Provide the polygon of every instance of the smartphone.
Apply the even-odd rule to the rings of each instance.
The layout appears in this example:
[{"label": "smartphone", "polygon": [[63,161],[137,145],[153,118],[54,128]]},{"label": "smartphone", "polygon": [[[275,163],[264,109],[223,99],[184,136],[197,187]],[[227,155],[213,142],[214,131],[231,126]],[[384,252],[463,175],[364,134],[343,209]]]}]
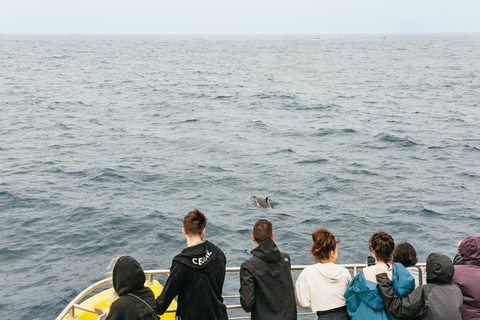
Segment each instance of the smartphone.
[{"label": "smartphone", "polygon": [[376,261],[374,257],[372,256],[367,256],[367,264],[368,266],[372,266],[375,265]]},{"label": "smartphone", "polygon": [[99,316],[102,316],[99,318],[103,320],[107,317],[105,317],[105,312],[104,314],[103,310],[95,308],[94,309],[95,313]]}]

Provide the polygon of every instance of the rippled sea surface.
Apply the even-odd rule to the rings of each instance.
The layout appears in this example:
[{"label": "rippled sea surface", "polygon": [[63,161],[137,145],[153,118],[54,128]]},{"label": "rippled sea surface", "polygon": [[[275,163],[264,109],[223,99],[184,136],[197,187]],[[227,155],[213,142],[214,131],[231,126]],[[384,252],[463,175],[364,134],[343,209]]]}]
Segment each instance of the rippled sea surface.
[{"label": "rippled sea surface", "polygon": [[[320,42],[309,36],[232,36],[112,37],[0,35],[0,318],[53,319],[83,288],[106,277],[104,271],[111,258],[121,254],[133,255],[145,269],[170,268],[171,259],[186,245],[181,231],[183,215],[197,207],[208,216],[206,238],[225,250],[229,266],[240,266],[254,247],[249,235],[255,221],[265,217],[273,222],[276,241],[281,250],[290,254],[293,264],[310,264],[311,231],[324,226],[341,238],[338,263],[363,263],[368,254],[367,241],[372,232],[383,230],[392,234],[396,241],[411,241],[423,261],[430,252],[437,251],[453,257],[458,243],[466,235],[480,233],[480,62],[480,35],[450,35],[331,36]],[[253,195],[268,196],[275,210],[257,208]],[[237,294],[237,276],[226,280],[225,294]]]}]

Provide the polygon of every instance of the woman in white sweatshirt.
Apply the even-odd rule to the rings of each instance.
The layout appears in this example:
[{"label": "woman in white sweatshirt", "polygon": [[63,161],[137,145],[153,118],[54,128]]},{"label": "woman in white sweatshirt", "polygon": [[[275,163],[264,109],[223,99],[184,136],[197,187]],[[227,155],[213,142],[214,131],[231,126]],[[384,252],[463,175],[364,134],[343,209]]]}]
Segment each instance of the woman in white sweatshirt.
[{"label": "woman in white sweatshirt", "polygon": [[318,319],[343,320],[349,320],[350,318],[347,312],[344,294],[351,280],[351,276],[349,272],[346,268],[335,264],[338,254],[337,244],[341,241],[335,238],[331,232],[324,228],[319,228],[312,233],[313,244],[311,249],[311,253],[314,257],[317,263],[304,269],[299,276],[295,284],[296,290],[295,294],[296,298],[296,302],[299,307],[305,307],[310,306],[313,312],[317,312]]}]

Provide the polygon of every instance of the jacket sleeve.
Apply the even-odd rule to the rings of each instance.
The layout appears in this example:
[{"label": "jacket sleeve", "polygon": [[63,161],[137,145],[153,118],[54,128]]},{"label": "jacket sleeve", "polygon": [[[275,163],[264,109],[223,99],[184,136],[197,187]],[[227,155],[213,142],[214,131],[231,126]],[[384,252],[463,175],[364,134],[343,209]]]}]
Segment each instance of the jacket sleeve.
[{"label": "jacket sleeve", "polygon": [[307,307],[311,305],[311,297],[310,288],[304,272],[302,272],[298,277],[296,282],[295,285],[295,294],[296,302],[297,306],[302,307]]},{"label": "jacket sleeve", "polygon": [[173,299],[179,294],[184,286],[185,272],[185,268],[179,263],[174,262],[171,267],[170,274],[160,295],[156,298],[157,311],[160,316],[165,313]]},{"label": "jacket sleeve", "polygon": [[109,320],[119,320],[125,318],[125,316],[127,312],[127,310],[125,310],[126,305],[124,297],[120,297],[112,303],[110,307],[110,310],[107,317],[104,319]]},{"label": "jacket sleeve", "polygon": [[386,307],[391,314],[395,317],[400,318],[415,319],[424,315],[425,309],[425,301],[426,301],[424,293],[423,286],[418,287],[402,300],[394,293],[394,289],[391,282],[388,278],[386,273],[376,275],[379,290]]},{"label": "jacket sleeve", "polygon": [[255,303],[254,277],[250,270],[247,269],[244,262],[241,267],[240,272],[240,287],[239,291],[240,293],[240,300],[242,307],[245,312],[251,312]]}]

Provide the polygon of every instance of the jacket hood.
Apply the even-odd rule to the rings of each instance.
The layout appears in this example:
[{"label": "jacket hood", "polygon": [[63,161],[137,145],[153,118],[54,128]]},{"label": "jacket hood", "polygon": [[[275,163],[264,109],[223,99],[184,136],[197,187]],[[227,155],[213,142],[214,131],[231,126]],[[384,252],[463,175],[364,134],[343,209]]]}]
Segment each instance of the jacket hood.
[{"label": "jacket hood", "polygon": [[453,277],[454,273],[454,267],[452,262],[450,258],[444,254],[436,253],[432,253],[428,256],[426,265],[427,277],[427,283],[434,283],[441,284],[450,283]]},{"label": "jacket hood", "polygon": [[279,261],[281,258],[281,254],[278,248],[272,239],[266,239],[257,247],[251,251],[251,253],[260,259],[266,262],[270,263]]},{"label": "jacket hood", "polygon": [[199,244],[186,248],[179,254],[175,256],[173,260],[192,268],[206,273],[211,272],[215,265],[215,263],[219,256],[219,249],[210,242],[206,241]]},{"label": "jacket hood", "polygon": [[343,277],[343,267],[339,266],[334,263],[328,263],[320,264],[322,263],[319,263],[315,264],[315,269],[328,281],[332,283],[334,283],[339,281],[344,278]]},{"label": "jacket hood", "polygon": [[476,235],[472,235],[465,237],[462,241],[459,246],[459,251],[463,257],[464,264],[480,264],[480,236]]},{"label": "jacket hood", "polygon": [[115,265],[113,271],[113,284],[115,292],[120,296],[125,294],[134,292],[140,289],[144,288],[145,279],[145,275],[143,270],[137,261],[133,258],[129,256],[123,256],[118,259]]}]

